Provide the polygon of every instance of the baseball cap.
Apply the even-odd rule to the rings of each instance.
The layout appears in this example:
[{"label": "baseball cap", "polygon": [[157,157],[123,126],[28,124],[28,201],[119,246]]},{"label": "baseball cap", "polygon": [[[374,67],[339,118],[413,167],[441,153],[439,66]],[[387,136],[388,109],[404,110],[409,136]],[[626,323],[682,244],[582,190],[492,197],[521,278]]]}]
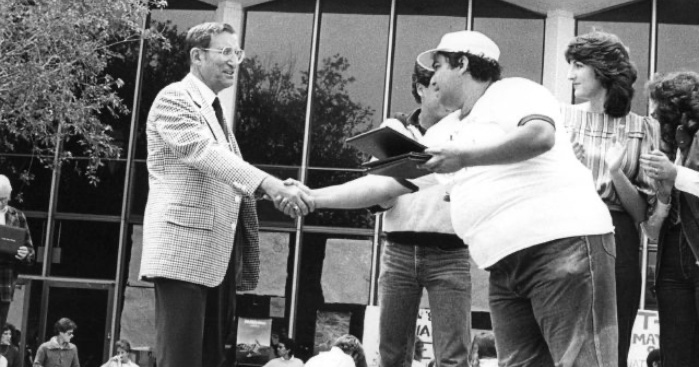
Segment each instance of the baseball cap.
[{"label": "baseball cap", "polygon": [[500,51],[497,45],[490,38],[479,32],[475,31],[468,31],[464,30],[455,32],[447,33],[443,36],[437,48],[421,53],[417,58],[417,62],[423,67],[429,70],[434,70],[432,66],[434,55],[437,51],[452,52],[467,52],[473,55],[482,57],[496,61],[498,61]]}]

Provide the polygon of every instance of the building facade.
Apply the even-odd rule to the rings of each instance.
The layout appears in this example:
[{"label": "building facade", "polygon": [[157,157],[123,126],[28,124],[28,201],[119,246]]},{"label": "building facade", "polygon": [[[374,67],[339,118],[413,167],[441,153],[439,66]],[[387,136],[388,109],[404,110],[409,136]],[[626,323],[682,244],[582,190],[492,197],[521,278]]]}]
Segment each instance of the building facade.
[{"label": "building facade", "polygon": [[[16,152],[0,154],[0,172],[8,175],[24,201],[10,203],[26,212],[39,258],[36,266],[25,271],[9,317],[23,332],[22,347],[34,347],[51,335],[51,326],[59,317],[68,316],[80,325],[74,341],[79,346],[82,366],[98,366],[109,356],[115,336],[138,332],[133,323],[146,323],[149,285],[135,280],[144,210],[148,191],[145,142],[145,117],[156,94],[162,87],[183,77],[188,71],[186,52],[179,46],[188,27],[206,21],[226,21],[239,32],[246,55],[236,87],[224,92],[224,107],[246,160],[279,177],[293,177],[313,188],[343,182],[362,175],[359,164],[368,158],[344,145],[345,138],[378,126],[385,117],[416,108],[410,92],[410,77],[416,54],[435,46],[444,32],[466,29],[478,30],[490,36],[501,47],[504,76],[523,76],[544,84],[563,102],[573,102],[563,53],[570,38],[596,28],[617,34],[628,46],[639,71],[633,110],[640,114],[648,114],[643,85],[653,73],[699,68],[699,5],[692,0],[586,1],[583,5],[571,0],[432,0],[269,0],[176,0],[163,10],[154,10],[146,25],[164,30],[174,47],[143,43],[125,46],[126,59],[110,64],[110,73],[126,82],[119,94],[131,107],[132,113],[113,123],[115,137],[124,151],[121,158],[108,161],[99,171],[100,185],[93,187],[73,169],[87,164],[80,156],[53,172],[42,167],[32,155]],[[268,202],[259,203],[263,248],[263,282],[260,290],[240,296],[238,317],[271,318],[274,331],[293,335],[302,347],[301,356],[313,354],[317,322],[328,315],[340,315],[349,332],[361,337],[366,307],[376,304],[376,281],[379,268],[381,219],[364,211],[320,210],[297,222],[278,214]],[[483,273],[474,285],[474,327],[489,328]],[[9,165],[26,168],[35,178],[31,185],[22,187]],[[654,250],[651,245],[649,275],[653,272]],[[645,307],[656,307],[651,293]]]}]

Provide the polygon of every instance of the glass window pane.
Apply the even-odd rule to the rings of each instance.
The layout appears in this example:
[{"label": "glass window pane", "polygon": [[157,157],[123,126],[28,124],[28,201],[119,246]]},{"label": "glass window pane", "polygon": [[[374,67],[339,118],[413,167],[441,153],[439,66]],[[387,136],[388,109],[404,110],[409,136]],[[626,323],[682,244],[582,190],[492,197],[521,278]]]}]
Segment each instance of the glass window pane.
[{"label": "glass window pane", "polygon": [[246,58],[240,69],[235,125],[237,141],[246,160],[252,163],[263,164],[301,165],[307,96],[309,63],[315,0],[296,1],[274,1],[249,8],[246,14],[245,44]]},{"label": "glass window pane", "polygon": [[88,162],[84,160],[79,160],[63,164],[59,186],[57,211],[64,212],[85,214],[120,215],[122,206],[126,163],[122,161],[109,160],[104,162],[104,165],[97,170],[97,175],[100,180],[96,186],[91,184],[85,176],[76,170],[85,171]]},{"label": "glass window pane", "polygon": [[437,46],[443,34],[465,29],[467,23],[468,1],[458,1],[440,0],[427,2],[419,0],[399,0],[397,4],[396,11],[395,42],[391,91],[391,113],[408,112],[418,107],[412,95],[412,74],[417,54]]},{"label": "glass window pane", "polygon": [[29,216],[27,220],[35,252],[35,262],[33,265],[27,266],[22,265],[18,267],[19,274],[36,275],[40,275],[42,272],[42,261],[41,254],[43,254],[47,225],[47,218],[37,218]]},{"label": "glass window pane", "polygon": [[651,1],[642,1],[580,18],[577,22],[577,34],[584,34],[596,30],[608,32],[616,34],[629,49],[631,61],[635,64],[638,70],[638,78],[634,84],[635,94],[632,104],[632,111],[642,115],[647,114],[647,99],[644,94],[643,89],[649,74],[649,57],[651,10]]},{"label": "glass window pane", "polygon": [[[329,238],[339,238],[365,240],[371,240],[371,238],[358,236],[340,236],[336,234],[325,234],[305,233],[303,239],[303,247],[301,253],[301,264],[299,284],[299,293],[296,324],[297,328],[296,339],[299,351],[295,354],[300,358],[307,358],[312,355],[315,337],[317,314],[319,310],[325,311],[347,313],[351,314],[349,329],[349,333],[353,335],[363,335],[363,324],[366,305],[348,304],[331,304],[325,303],[322,287],[322,278],[326,249],[326,243]],[[357,274],[357,277],[369,277],[369,274]]]},{"label": "glass window pane", "polygon": [[492,39],[499,47],[501,51],[499,61],[503,68],[503,77],[523,77],[542,83],[544,45],[545,15],[536,13],[499,0],[473,0],[473,29],[483,33]]},{"label": "glass window pane", "polygon": [[76,323],[77,329],[71,342],[78,347],[81,366],[99,366],[105,359],[104,352],[106,328],[108,316],[107,312],[108,302],[108,291],[101,289],[85,289],[50,287],[48,296],[49,298],[47,319],[47,330],[44,341],[55,335],[53,328],[54,323],[63,317],[67,317]]},{"label": "glass window pane", "polygon": [[131,214],[142,217],[144,214],[148,196],[149,188],[147,167],[145,161],[134,161],[133,166],[133,178],[131,186]]},{"label": "glass window pane", "polygon": [[[52,174],[52,170],[45,168],[44,164],[37,158],[33,157],[15,156],[0,156],[0,172],[8,177],[12,185],[13,190],[12,195],[11,205],[21,210],[29,210],[46,212],[48,209]],[[28,175],[30,179],[25,183],[21,178]]]},{"label": "glass window pane", "polygon": [[51,275],[58,276],[103,279],[115,279],[118,250],[119,231],[120,223],[111,223],[68,220],[61,220],[56,222],[55,245],[52,249],[52,255]]},{"label": "glass window pane", "polygon": [[[338,210],[320,209],[306,216],[305,224],[312,226],[346,227],[351,228],[364,228],[368,229],[373,228],[376,218],[365,209],[353,210]],[[308,186],[312,188],[319,188],[343,183],[363,176],[363,173],[354,171],[314,170],[309,170],[308,179]]]},{"label": "glass window pane", "polygon": [[688,70],[699,71],[699,28],[699,2],[682,0],[665,0],[658,2],[658,40],[657,71],[662,72],[667,72],[681,70]]},{"label": "glass window pane", "polygon": [[154,11],[150,24],[150,28],[159,30],[170,41],[170,48],[165,48],[161,42],[153,41],[147,43],[144,65],[143,83],[136,141],[136,159],[145,159],[147,154],[145,130],[148,113],[157,93],[166,86],[185,77],[189,71],[189,58],[184,42],[187,30],[192,26],[205,21],[215,21],[215,10],[193,10],[162,10]]},{"label": "glass window pane", "polygon": [[343,143],[346,138],[378,126],[381,122],[382,105],[386,64],[388,34],[391,0],[357,0],[349,2],[345,0],[327,0],[322,3],[322,12],[316,82],[313,92],[314,106],[311,132],[310,165],[317,167],[331,167],[356,168],[365,159]]}]

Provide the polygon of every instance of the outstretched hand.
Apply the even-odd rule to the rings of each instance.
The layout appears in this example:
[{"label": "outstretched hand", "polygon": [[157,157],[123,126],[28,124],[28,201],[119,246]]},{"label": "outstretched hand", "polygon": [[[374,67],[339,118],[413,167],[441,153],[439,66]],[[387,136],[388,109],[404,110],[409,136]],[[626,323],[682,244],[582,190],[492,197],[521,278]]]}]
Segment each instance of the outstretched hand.
[{"label": "outstretched hand", "polygon": [[295,180],[288,180],[284,182],[274,177],[268,177],[262,182],[261,187],[265,194],[265,197],[272,200],[276,209],[293,218],[306,215],[315,210],[315,204],[310,194],[310,190],[306,186]]}]

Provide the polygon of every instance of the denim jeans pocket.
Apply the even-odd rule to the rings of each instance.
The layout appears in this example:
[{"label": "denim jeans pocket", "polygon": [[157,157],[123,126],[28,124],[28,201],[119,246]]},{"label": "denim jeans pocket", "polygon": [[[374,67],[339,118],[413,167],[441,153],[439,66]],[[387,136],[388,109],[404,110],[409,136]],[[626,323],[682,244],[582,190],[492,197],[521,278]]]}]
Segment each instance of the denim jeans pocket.
[{"label": "denim jeans pocket", "polygon": [[616,253],[616,246],[613,234],[604,234],[602,235],[592,235],[584,237],[591,245],[597,242],[601,242],[603,248],[607,255],[611,256],[611,257],[616,259],[617,254]]}]

